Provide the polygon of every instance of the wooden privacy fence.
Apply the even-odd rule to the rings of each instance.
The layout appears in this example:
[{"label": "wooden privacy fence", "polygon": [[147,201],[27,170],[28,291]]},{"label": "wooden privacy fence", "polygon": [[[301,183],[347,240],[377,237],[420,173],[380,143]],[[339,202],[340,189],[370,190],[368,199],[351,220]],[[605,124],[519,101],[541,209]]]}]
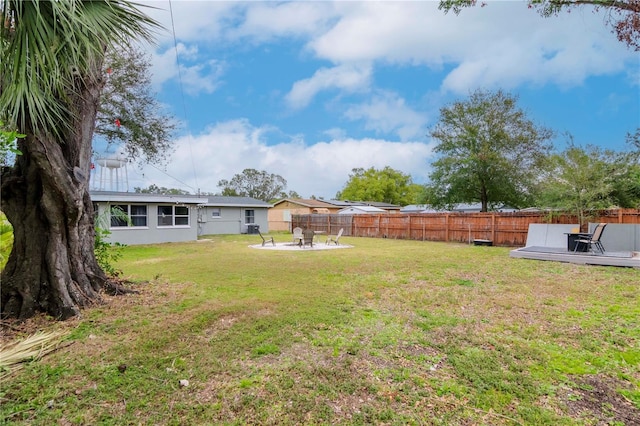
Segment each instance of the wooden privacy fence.
[{"label": "wooden privacy fence", "polygon": [[[357,215],[317,214],[292,215],[292,227],[308,228],[330,234],[336,234],[341,227],[345,236],[404,239],[431,241],[471,242],[476,239],[489,240],[495,245],[504,246],[525,246],[529,225],[533,223],[570,224],[579,222],[575,215],[561,212],[515,212],[511,213],[489,212],[487,213],[427,213],[397,214],[361,214]],[[629,224],[640,224],[640,209],[617,209],[591,212],[589,222],[599,222]],[[582,231],[588,231],[584,225]]]}]

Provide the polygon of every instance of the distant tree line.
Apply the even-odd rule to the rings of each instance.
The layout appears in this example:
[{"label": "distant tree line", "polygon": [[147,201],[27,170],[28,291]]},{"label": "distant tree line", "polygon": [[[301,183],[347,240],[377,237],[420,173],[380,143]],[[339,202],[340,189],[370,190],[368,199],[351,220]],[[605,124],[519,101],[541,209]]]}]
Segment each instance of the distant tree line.
[{"label": "distant tree line", "polygon": [[[387,166],[381,169],[372,168],[354,168],[343,188],[334,197],[341,200],[385,202],[398,205],[427,204],[436,209],[450,209],[458,203],[479,203],[483,212],[506,204],[515,208],[535,207],[559,209],[575,213],[584,224],[590,210],[613,207],[626,208],[640,208],[640,128],[627,137],[627,150],[619,151],[589,145],[579,146],[568,134],[566,149],[559,151],[554,150],[550,139],[556,135],[551,129],[533,123],[518,105],[518,98],[500,90],[492,92],[477,90],[466,99],[456,101],[441,108],[439,120],[429,131],[429,135],[436,143],[434,150],[437,156],[431,165],[432,171],[426,184],[414,183],[411,176]],[[282,176],[252,169],[246,169],[229,180],[219,180],[220,195],[250,197],[270,202],[285,198],[301,198],[296,191],[286,192],[287,181]],[[174,189],[162,188],[152,185],[146,191],[136,187],[136,192],[181,194],[189,192]]]}]

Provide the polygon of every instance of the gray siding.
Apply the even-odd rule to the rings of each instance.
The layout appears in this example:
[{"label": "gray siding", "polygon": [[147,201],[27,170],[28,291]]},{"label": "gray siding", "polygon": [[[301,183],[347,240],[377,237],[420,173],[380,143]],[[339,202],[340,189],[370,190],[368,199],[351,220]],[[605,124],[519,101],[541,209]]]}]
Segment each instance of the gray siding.
[{"label": "gray siding", "polygon": [[[257,207],[236,207],[226,206],[214,207],[208,206],[206,207],[200,207],[198,213],[198,235],[233,234],[247,233],[247,229],[245,221],[245,210],[254,210],[254,223],[259,225],[261,233],[268,233],[268,221],[267,208]],[[215,208],[220,208],[220,217],[213,217],[212,214]]]},{"label": "gray siding", "polygon": [[123,204],[147,205],[147,227],[110,227],[108,228],[111,233],[107,238],[108,242],[130,245],[193,241],[197,240],[197,213],[198,209],[196,205],[187,205],[189,212],[189,225],[164,227],[158,227],[158,221],[157,210],[159,205],[171,205],[164,203],[115,202],[110,203],[104,202],[98,202],[98,213],[99,221],[109,224],[109,215],[110,205]]}]

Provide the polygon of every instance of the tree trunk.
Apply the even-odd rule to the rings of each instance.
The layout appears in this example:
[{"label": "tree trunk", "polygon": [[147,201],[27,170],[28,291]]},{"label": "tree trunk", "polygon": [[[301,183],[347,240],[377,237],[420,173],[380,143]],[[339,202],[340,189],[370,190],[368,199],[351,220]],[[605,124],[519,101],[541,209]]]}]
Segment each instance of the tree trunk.
[{"label": "tree trunk", "polygon": [[101,302],[101,289],[116,290],[115,284],[111,283],[96,261],[94,251],[95,235],[92,204],[89,195],[89,184],[91,153],[91,143],[102,81],[98,79],[78,81],[78,91],[71,96],[72,119],[65,141],[58,141],[54,136],[42,136],[27,129],[27,137],[19,141],[19,148],[23,154],[18,156],[15,165],[2,171],[2,209],[13,226],[14,232],[13,248],[2,275],[0,314],[3,318],[28,318],[41,311],[61,320],[80,314],[80,308]]}]

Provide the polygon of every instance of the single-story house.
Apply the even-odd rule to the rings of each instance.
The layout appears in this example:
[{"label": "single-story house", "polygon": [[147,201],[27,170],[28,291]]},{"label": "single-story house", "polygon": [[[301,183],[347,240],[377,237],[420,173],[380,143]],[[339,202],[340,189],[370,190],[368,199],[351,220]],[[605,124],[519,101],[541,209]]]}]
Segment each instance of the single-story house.
[{"label": "single-story house", "polygon": [[198,228],[197,224],[199,205],[207,202],[207,198],[190,195],[169,195],[103,191],[91,191],[90,196],[93,202],[96,216],[96,226],[108,229],[111,233],[106,239],[112,243],[119,243],[129,245],[174,242],[195,241],[198,237]]},{"label": "single-story house", "polygon": [[[439,210],[435,209],[429,205],[424,204],[414,205],[409,205],[404,207],[399,211],[402,213],[444,213],[448,212],[465,213],[469,213],[480,212],[482,207],[480,203],[474,203],[470,204],[464,203],[460,203],[453,206],[452,210]],[[501,205],[496,207],[489,207],[489,211],[500,212],[514,212],[519,210],[505,205]]]},{"label": "single-story house", "polygon": [[291,219],[292,215],[314,214],[336,214],[340,208],[325,201],[312,199],[284,199],[274,203],[272,208],[268,210],[268,217],[269,229],[273,231],[291,231]]},{"label": "single-story house", "polygon": [[408,205],[404,206],[400,209],[400,213],[420,213],[431,208],[429,205],[423,204],[411,204],[413,205]]},{"label": "single-story house", "polygon": [[382,202],[368,201],[359,201],[339,200],[331,200],[325,201],[341,209],[348,207],[355,206],[369,206],[376,207],[383,210],[387,213],[399,213],[401,210],[401,206],[389,203]]},{"label": "single-story house", "polygon": [[365,204],[370,206],[379,208],[387,212],[388,213],[399,213],[401,209],[401,206],[389,203],[381,202],[365,202]]},{"label": "single-story house", "polygon": [[196,241],[200,235],[215,234],[236,234],[252,232],[257,228],[264,233],[268,232],[267,212],[271,205],[263,201],[247,197],[203,196],[187,195],[172,195],[103,191],[90,191],[96,214],[96,225],[109,230],[111,234],[106,238],[109,242],[129,245],[173,242]]},{"label": "single-story house", "polygon": [[199,206],[198,215],[198,235],[226,234],[255,233],[254,225],[258,225],[260,232],[265,233],[269,232],[270,228],[270,224],[268,218],[268,212],[272,205],[264,201],[249,197],[231,196],[209,196],[204,203]]},{"label": "single-story house", "polygon": [[343,215],[348,214],[377,214],[386,213],[386,211],[382,209],[372,206],[363,205],[359,206],[354,206],[346,207],[338,211],[338,213]]}]

